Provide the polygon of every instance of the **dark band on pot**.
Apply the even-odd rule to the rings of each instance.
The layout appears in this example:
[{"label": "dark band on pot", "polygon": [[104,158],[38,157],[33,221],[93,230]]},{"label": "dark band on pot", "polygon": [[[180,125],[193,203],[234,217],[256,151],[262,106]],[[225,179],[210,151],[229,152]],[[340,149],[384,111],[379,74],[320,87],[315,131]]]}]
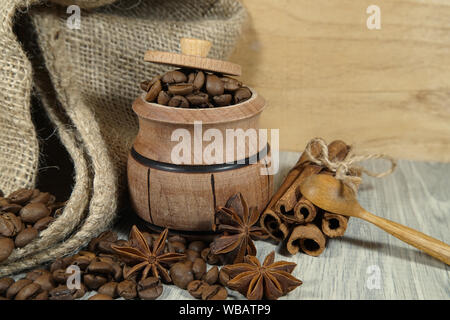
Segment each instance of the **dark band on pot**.
[{"label": "dark band on pot", "polygon": [[254,155],[250,157],[240,160],[228,163],[207,165],[187,165],[181,164],[181,165],[163,162],[156,161],[148,158],[140,154],[133,148],[131,150],[131,155],[136,161],[145,166],[159,170],[164,171],[172,172],[189,173],[204,173],[219,172],[223,171],[239,169],[252,164],[255,164],[262,159],[267,155],[270,149],[268,143],[261,151]]}]

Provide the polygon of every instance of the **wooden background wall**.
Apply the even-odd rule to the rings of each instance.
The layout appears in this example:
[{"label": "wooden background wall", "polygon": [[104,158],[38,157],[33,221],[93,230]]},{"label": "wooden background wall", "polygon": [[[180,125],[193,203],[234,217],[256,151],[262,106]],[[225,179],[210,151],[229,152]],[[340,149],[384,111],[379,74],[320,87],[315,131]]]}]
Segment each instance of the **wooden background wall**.
[{"label": "wooden background wall", "polygon": [[[243,65],[243,80],[266,98],[268,106],[263,115],[262,124],[263,128],[280,128],[280,147],[285,150],[302,150],[309,139],[318,135],[328,140],[339,138],[353,144],[360,152],[384,152],[400,158],[443,161],[450,161],[450,1],[445,0],[242,0],[251,17],[242,38],[230,60]],[[368,16],[366,9],[371,3],[381,7],[381,30],[368,30],[366,24]]]}]

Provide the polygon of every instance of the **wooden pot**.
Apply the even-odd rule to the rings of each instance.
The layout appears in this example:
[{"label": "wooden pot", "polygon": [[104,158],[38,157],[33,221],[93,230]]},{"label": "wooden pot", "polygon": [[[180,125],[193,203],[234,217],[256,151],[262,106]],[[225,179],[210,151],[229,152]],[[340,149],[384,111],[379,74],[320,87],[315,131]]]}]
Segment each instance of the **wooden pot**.
[{"label": "wooden pot", "polygon": [[[133,109],[139,119],[139,130],[128,159],[128,181],[132,205],[139,216],[152,225],[164,228],[168,226],[172,231],[206,233],[211,232],[214,219],[214,214],[216,206],[223,206],[234,193],[241,192],[250,207],[256,206],[260,212],[265,208],[273,191],[273,176],[268,174],[268,157],[270,153],[268,144],[254,143],[259,141],[258,123],[259,117],[265,105],[264,99],[252,90],[252,98],[240,104],[224,107],[201,109],[175,108],[147,102],[141,97],[137,98],[133,104]],[[224,149],[222,158],[218,152],[216,160],[213,164],[201,154],[207,154],[211,142],[205,141],[199,146],[194,144],[195,137],[201,137],[209,129],[216,129],[224,137],[223,142]],[[172,135],[176,129],[181,129],[185,134],[189,133],[191,140],[191,162],[187,164],[174,160],[172,154],[175,147],[180,144],[180,140],[172,141]],[[235,140],[234,149],[226,140],[227,129],[241,129],[256,132],[257,139],[246,139],[237,152],[238,146]],[[202,133],[196,136],[194,123],[202,121]]]}]

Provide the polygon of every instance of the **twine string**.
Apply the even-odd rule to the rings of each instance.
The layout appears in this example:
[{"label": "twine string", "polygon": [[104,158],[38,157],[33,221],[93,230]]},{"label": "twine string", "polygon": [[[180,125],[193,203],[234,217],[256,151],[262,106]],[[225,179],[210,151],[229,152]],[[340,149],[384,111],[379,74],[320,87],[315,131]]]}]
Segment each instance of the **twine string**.
[{"label": "twine string", "polygon": [[[330,171],[335,173],[335,178],[341,181],[345,184],[356,194],[358,185],[362,182],[361,174],[364,173],[369,176],[376,178],[381,178],[393,173],[397,165],[397,161],[393,158],[387,155],[383,154],[353,155],[350,151],[342,161],[329,159],[328,147],[324,139],[320,138],[315,138],[310,140],[305,149],[305,152],[311,162],[325,167]],[[390,162],[390,168],[382,172],[377,172],[371,171],[356,164],[369,159],[382,159]],[[313,145],[319,145],[321,151],[318,156],[314,156],[311,150]]]}]

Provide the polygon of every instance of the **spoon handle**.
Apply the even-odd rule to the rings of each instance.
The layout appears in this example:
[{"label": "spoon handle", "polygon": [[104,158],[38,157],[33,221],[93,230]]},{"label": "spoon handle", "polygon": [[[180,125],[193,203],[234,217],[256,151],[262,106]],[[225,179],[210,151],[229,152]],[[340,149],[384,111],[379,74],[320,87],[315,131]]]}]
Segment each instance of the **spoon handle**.
[{"label": "spoon handle", "polygon": [[441,261],[450,266],[450,246],[443,242],[420,232],[400,224],[377,216],[364,210],[360,212],[359,217],[375,225],[399,239],[411,245]]}]

